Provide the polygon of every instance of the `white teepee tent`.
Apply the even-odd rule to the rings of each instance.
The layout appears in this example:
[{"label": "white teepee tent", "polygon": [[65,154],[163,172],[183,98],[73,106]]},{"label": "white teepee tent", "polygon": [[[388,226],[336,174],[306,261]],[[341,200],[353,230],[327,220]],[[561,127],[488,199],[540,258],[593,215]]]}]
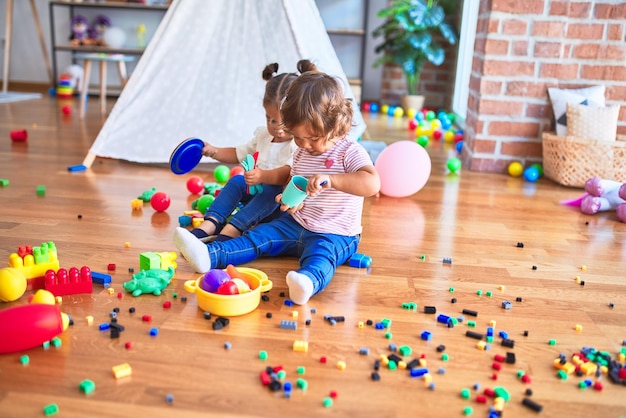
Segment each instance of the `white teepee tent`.
[{"label": "white teepee tent", "polygon": [[[264,67],[271,62],[279,62],[279,72],[294,72],[298,59],[310,59],[323,71],[342,79],[347,97],[354,98],[343,70],[328,36],[314,0],[174,0],[92,146],[83,164],[89,167],[96,156],[114,158],[143,163],[165,163],[178,143],[188,137],[198,137],[217,146],[233,146],[249,141],[255,128],[265,124],[265,115],[262,104],[265,83],[260,75]],[[350,135],[356,139],[365,131],[365,123],[355,103],[355,127]]]}]

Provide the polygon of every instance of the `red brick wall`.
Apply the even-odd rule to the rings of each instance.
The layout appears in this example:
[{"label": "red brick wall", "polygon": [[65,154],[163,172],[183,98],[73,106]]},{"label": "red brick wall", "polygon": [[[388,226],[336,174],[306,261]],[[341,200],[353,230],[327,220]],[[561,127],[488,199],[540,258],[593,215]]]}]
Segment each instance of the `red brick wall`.
[{"label": "red brick wall", "polygon": [[626,134],[626,3],[609,0],[488,0],[481,0],[465,128],[465,143],[463,157],[465,167],[477,171],[504,172],[511,161],[520,161],[525,164],[540,162],[542,155],[541,135],[543,130],[554,130],[554,120],[547,87],[576,88],[605,84],[607,104],[621,104],[618,133]]}]

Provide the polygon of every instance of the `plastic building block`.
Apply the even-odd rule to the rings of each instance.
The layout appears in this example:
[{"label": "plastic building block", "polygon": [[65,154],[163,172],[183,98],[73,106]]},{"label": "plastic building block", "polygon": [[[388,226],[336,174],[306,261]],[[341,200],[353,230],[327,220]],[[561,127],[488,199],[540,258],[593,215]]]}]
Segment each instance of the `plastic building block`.
[{"label": "plastic building block", "polygon": [[79,385],[79,389],[84,393],[89,394],[95,391],[95,384],[93,381],[89,380],[85,379],[87,380],[83,380]]},{"label": "plastic building block", "polygon": [[529,398],[525,398],[522,400],[522,404],[527,407],[538,413],[542,411],[543,407],[543,406],[537,403]]},{"label": "plastic building block", "polygon": [[158,335],[158,328],[157,328],[154,327],[149,330],[149,335],[154,337]]},{"label": "plastic building block", "polygon": [[37,184],[36,191],[37,196],[44,196],[46,193],[46,189],[45,185],[38,185]]},{"label": "plastic building block", "polygon": [[88,168],[84,165],[81,164],[79,165],[68,166],[67,169],[70,172],[75,172],[84,171]]},{"label": "plastic building block", "polygon": [[430,341],[432,337],[432,336],[431,332],[427,331],[423,331],[421,334],[421,339],[426,341]]},{"label": "plastic building block", "polygon": [[294,332],[297,328],[297,323],[294,321],[281,320],[280,325],[280,329],[289,330],[294,330]]},{"label": "plastic building block", "polygon": [[368,268],[370,267],[372,262],[372,258],[369,256],[358,253],[354,253],[356,254],[353,254],[349,261],[349,265],[350,267],[361,268]]},{"label": "plastic building block", "polygon": [[9,184],[10,183],[8,179],[2,179],[4,178],[0,179],[0,186],[3,187],[7,187]]},{"label": "plastic building block", "polygon": [[131,208],[134,210],[142,210],[143,208],[144,201],[140,199],[133,199],[131,202]]},{"label": "plastic building block", "polygon": [[69,271],[64,269],[59,269],[55,274],[55,270],[47,270],[45,277],[45,289],[49,291],[56,296],[61,296],[79,294],[92,293],[92,278],[90,269],[86,266],[84,266],[79,270],[75,267],[70,268]]},{"label": "plastic building block", "polygon": [[91,271],[92,284],[93,283],[98,284],[103,286],[105,289],[109,287],[111,283],[112,279],[112,276],[107,274],[102,273],[93,271]]},{"label": "plastic building block", "polygon": [[113,367],[112,370],[113,374],[116,379],[120,379],[126,377],[131,376],[132,372],[132,370],[131,366],[127,363],[124,363]]},{"label": "plastic building block", "polygon": [[59,265],[56,248],[53,242],[43,242],[39,247],[22,247],[18,248],[18,252],[9,255],[9,267],[21,269],[27,279],[31,279],[44,277],[48,270],[58,271]]},{"label": "plastic building block", "polygon": [[442,264],[447,264],[451,265],[452,263],[452,258],[448,257],[444,257],[442,261],[444,263]]},{"label": "plastic building block", "polygon": [[511,302],[507,301],[503,301],[501,305],[503,309],[508,310],[509,310],[513,307],[512,306]]},{"label": "plastic building block", "polygon": [[263,350],[259,351],[259,359],[264,361],[267,360],[268,356],[267,352]]},{"label": "plastic building block", "polygon": [[159,255],[155,252],[144,252],[139,255],[139,264],[140,270],[161,269],[161,260]]},{"label": "plastic building block", "polygon": [[424,306],[424,313],[427,314],[435,314],[436,312],[436,307],[434,306]]},{"label": "plastic building block", "polygon": [[404,303],[401,305],[402,309],[405,309],[413,311],[417,311],[418,307],[418,306],[416,303],[412,302],[406,302],[408,303]]},{"label": "plastic building block", "polygon": [[57,404],[53,403],[45,406],[44,405],[43,412],[45,417],[57,414],[59,412],[59,408]]},{"label": "plastic building block", "polygon": [[480,340],[484,337],[483,334],[471,331],[467,330],[469,331],[466,331],[466,336],[471,338]]},{"label": "plastic building block", "polygon": [[28,355],[22,355],[20,358],[20,363],[25,366],[27,366],[29,364],[30,360]]},{"label": "plastic building block", "polygon": [[478,314],[477,311],[475,311],[467,309],[463,309],[462,313],[465,315],[474,316],[472,317],[477,317]]}]

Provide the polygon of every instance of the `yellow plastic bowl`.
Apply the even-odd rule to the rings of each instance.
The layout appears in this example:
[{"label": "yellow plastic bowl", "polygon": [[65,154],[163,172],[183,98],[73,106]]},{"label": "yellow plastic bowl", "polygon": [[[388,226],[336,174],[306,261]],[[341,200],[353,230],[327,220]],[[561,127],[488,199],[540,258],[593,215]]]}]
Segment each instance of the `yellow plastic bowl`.
[{"label": "yellow plastic bowl", "polygon": [[237,269],[240,274],[245,277],[250,287],[251,291],[247,293],[236,295],[222,295],[208,292],[199,287],[203,276],[195,280],[189,280],[184,283],[184,289],[196,295],[199,308],[206,312],[220,316],[237,316],[246,314],[256,309],[260,303],[261,293],[271,290],[273,283],[268,278],[267,274],[259,270],[251,268],[239,267]]}]

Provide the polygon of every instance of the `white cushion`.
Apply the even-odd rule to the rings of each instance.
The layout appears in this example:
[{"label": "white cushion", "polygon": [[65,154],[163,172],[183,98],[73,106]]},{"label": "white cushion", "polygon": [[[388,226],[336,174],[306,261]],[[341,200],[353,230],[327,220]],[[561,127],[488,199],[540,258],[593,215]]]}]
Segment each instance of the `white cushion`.
[{"label": "white cushion", "polygon": [[586,88],[576,89],[568,89],[548,88],[548,91],[552,105],[556,126],[556,133],[559,137],[567,135],[567,111],[566,107],[567,103],[586,105],[601,107],[605,107],[605,85],[599,85]]}]

